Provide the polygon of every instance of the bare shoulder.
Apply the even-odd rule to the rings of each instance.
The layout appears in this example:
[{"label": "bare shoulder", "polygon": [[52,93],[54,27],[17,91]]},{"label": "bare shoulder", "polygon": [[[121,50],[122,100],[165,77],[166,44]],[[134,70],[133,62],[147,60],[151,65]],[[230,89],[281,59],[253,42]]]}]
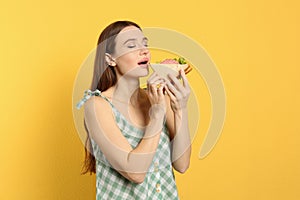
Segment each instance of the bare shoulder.
[{"label": "bare shoulder", "polygon": [[94,114],[99,114],[99,116],[104,116],[100,114],[102,114],[111,112],[111,108],[108,102],[104,99],[98,96],[92,96],[91,98],[86,101],[84,105],[85,113],[91,113],[91,111],[94,111]]},{"label": "bare shoulder", "polygon": [[105,104],[106,101],[102,98],[98,96],[92,96],[85,102],[84,106],[85,104],[85,107],[88,107],[92,104],[101,104],[99,105]]}]

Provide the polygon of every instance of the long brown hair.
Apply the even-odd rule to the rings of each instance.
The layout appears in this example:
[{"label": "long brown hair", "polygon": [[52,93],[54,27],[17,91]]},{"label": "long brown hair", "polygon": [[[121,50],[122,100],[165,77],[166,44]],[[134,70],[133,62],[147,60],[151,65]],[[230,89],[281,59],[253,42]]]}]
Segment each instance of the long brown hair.
[{"label": "long brown hair", "polygon": [[[117,81],[116,73],[114,67],[107,64],[105,60],[105,53],[113,54],[115,50],[115,39],[117,35],[120,31],[126,27],[130,26],[134,26],[141,29],[136,23],[129,21],[116,21],[105,28],[100,35],[97,44],[96,54],[94,64],[94,69],[91,87],[90,88],[92,91],[97,89],[103,92],[109,88],[115,85]],[[89,174],[96,173],[96,161],[94,156],[91,142],[89,133],[84,119],[84,126],[87,133],[85,144],[85,159],[83,165],[82,174],[91,173]]]}]

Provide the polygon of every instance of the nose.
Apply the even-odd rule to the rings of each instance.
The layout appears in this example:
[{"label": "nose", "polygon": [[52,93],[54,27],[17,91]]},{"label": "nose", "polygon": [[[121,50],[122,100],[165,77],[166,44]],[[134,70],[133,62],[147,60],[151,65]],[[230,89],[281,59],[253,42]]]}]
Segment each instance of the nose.
[{"label": "nose", "polygon": [[140,52],[141,55],[144,55],[149,53],[149,51],[148,47],[141,47]]}]

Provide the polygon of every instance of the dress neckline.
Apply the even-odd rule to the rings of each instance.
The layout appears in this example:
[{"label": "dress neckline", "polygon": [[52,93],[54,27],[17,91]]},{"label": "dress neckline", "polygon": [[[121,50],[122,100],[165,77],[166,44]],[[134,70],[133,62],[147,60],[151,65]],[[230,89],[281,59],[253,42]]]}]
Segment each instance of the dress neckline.
[{"label": "dress neckline", "polygon": [[143,128],[138,127],[133,125],[117,108],[112,102],[110,99],[108,99],[105,95],[104,96],[102,92],[99,96],[103,97],[106,101],[108,101],[112,108],[117,112],[118,112],[118,113],[127,123],[127,124],[136,130],[142,133],[144,133],[145,129],[145,128],[147,125]]}]

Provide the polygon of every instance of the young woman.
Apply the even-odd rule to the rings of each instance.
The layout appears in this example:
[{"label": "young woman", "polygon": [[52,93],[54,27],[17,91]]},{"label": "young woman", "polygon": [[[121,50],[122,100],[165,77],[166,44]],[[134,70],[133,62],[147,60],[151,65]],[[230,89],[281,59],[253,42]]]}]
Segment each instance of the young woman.
[{"label": "young woman", "polygon": [[139,78],[149,75],[150,54],[146,38],[141,29],[136,23],[128,21],[117,21],[106,27],[101,34],[98,42],[91,88],[86,93],[84,100],[84,122],[87,133],[84,173],[96,173],[96,199],[124,199],[128,200],[151,199],[178,199],[177,187],[174,179],[173,168],[183,174],[189,166],[191,151],[187,115],[187,105],[190,89],[184,71],[180,71],[183,84],[174,76],[170,75],[168,79],[160,77],[157,73],[153,73],[147,81],[147,89],[140,89]]}]

